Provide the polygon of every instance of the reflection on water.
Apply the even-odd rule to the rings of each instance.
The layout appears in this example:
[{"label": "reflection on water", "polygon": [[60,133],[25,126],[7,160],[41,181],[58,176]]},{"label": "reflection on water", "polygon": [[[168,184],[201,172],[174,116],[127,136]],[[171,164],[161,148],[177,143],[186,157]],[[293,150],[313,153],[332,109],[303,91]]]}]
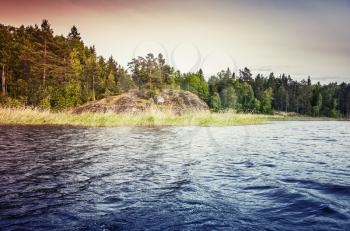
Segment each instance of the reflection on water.
[{"label": "reflection on water", "polygon": [[85,229],[96,230],[135,229],[209,229],[265,230],[346,230],[350,225],[350,124],[346,122],[279,122],[274,124],[255,126],[215,128],[183,127],[143,128],[95,128],[0,126],[0,229],[9,230],[19,229],[40,230],[78,230]]}]

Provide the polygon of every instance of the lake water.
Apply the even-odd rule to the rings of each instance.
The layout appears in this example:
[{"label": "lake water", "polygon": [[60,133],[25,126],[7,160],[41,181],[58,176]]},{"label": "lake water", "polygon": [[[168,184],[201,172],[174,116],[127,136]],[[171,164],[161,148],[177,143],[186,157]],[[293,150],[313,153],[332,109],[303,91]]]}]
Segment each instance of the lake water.
[{"label": "lake water", "polygon": [[86,128],[31,126],[0,126],[0,230],[134,230],[190,230],[194,229],[215,230],[350,230],[350,122],[275,122],[267,125],[214,128],[195,127],[133,128]]}]

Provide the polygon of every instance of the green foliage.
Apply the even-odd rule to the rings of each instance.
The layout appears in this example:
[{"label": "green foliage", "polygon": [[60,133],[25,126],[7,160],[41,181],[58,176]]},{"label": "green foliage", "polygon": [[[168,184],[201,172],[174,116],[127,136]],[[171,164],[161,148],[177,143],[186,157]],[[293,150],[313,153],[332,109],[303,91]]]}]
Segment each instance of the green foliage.
[{"label": "green foliage", "polygon": [[[293,80],[290,76],[282,75],[276,78],[273,72],[267,78],[258,73],[255,79],[252,78],[252,74],[247,67],[239,72],[240,76],[238,80],[235,79],[235,74],[229,72],[229,70],[219,72],[217,75],[209,78],[208,83],[210,99],[212,100],[217,93],[220,95],[221,102],[221,106],[220,110],[223,110],[232,108],[237,111],[270,114],[275,110],[289,112],[295,112],[312,116],[324,116],[333,117],[350,116],[350,85],[343,83],[339,85],[332,83],[323,86],[318,83],[313,85],[310,78],[298,82]],[[237,98],[233,97],[229,100],[227,89],[233,89]],[[211,107],[217,109],[217,105],[210,102]]]},{"label": "green foliage", "polygon": [[212,110],[212,111],[216,112],[220,111],[222,106],[221,107],[221,102],[220,95],[218,93],[214,93],[214,94],[215,95],[211,96],[210,101],[210,106]]},{"label": "green foliage", "polygon": [[314,101],[312,105],[313,105],[312,110],[313,116],[319,116],[321,108],[322,108],[322,95],[319,93],[315,93],[313,97],[313,101]]},{"label": "green foliage", "polygon": [[256,108],[255,109],[256,105],[254,94],[252,87],[248,83],[244,82],[245,83],[236,82],[236,86],[238,98],[238,109],[239,111],[250,112],[254,112]]},{"label": "green foliage", "polygon": [[220,92],[221,104],[222,108],[229,109],[234,109],[236,108],[237,100],[237,96],[235,92],[235,90],[233,86],[229,86],[225,88]]},{"label": "green foliage", "polygon": [[46,96],[40,100],[39,108],[40,107],[42,109],[50,109],[51,107],[50,100],[50,96]]},{"label": "green foliage", "polygon": [[64,88],[60,89],[58,89],[51,99],[51,105],[52,105],[54,109],[59,109],[59,110],[68,108],[72,108],[80,104],[80,92],[81,88],[80,87],[79,82],[69,82]]},{"label": "green foliage", "polygon": [[115,77],[112,72],[108,75],[105,86],[105,96],[109,96],[115,94],[116,92],[116,86]]},{"label": "green foliage", "polygon": [[70,53],[69,57],[70,63],[70,67],[71,67],[75,77],[79,78],[83,73],[83,68],[84,68],[80,60],[79,53],[78,49],[74,48],[73,49]]},{"label": "green foliage", "polygon": [[206,102],[210,101],[209,100],[209,89],[208,84],[205,80],[201,75],[200,73],[189,73],[182,75],[180,78],[179,83],[182,89],[189,91],[199,96],[199,98],[200,98]]},{"label": "green foliage", "polygon": [[14,108],[20,108],[24,106],[25,105],[23,101],[25,100],[23,99],[16,99],[6,96],[0,95],[0,106],[2,106]]},{"label": "green foliage", "polygon": [[261,109],[261,103],[258,99],[254,98],[253,106],[254,104],[252,111],[254,113],[259,113]]},{"label": "green foliage", "polygon": [[164,88],[164,87],[168,85],[172,85],[174,81],[173,78],[173,70],[170,66],[165,64],[165,61],[162,55],[160,53],[157,58],[153,54],[149,54],[144,58],[142,57],[134,58],[128,65],[131,71],[133,80],[138,87],[141,92],[148,91],[160,90]]},{"label": "green foliage", "polygon": [[246,66],[243,70],[240,70],[240,75],[239,79],[241,82],[250,83],[253,81],[252,76],[253,76],[250,70],[250,68],[249,70]]},{"label": "green foliage", "polygon": [[278,87],[276,93],[274,97],[276,108],[281,111],[287,111],[288,109],[288,95],[286,90],[284,86],[282,85]]},{"label": "green foliage", "polygon": [[167,64],[161,53],[157,56],[151,54],[133,59],[128,66],[128,70],[122,67],[111,57],[107,60],[97,55],[95,47],[88,47],[84,45],[77,27],[73,26],[67,36],[55,36],[48,20],[43,20],[40,26],[15,27],[0,25],[0,44],[1,96],[0,101],[1,105],[14,107],[23,106],[31,106],[54,110],[62,110],[74,107],[91,100],[99,99],[112,95],[124,93],[134,88],[138,88],[143,96],[147,98],[155,96],[165,88],[171,88],[187,90],[197,95],[209,105],[213,111],[232,110],[240,112],[249,112],[270,114],[275,110],[289,112],[294,112],[311,116],[350,117],[350,85],[345,83],[313,84],[310,77],[305,80],[297,81],[283,74],[277,77],[273,72],[267,77],[257,73],[255,79],[250,69],[246,68],[238,72],[238,80],[236,74],[229,69],[224,70],[206,80],[202,69],[195,73],[182,73]]},{"label": "green foliage", "polygon": [[77,28],[73,26],[68,36],[54,36],[51,26],[47,20],[43,20],[41,26],[32,26],[16,28],[2,25],[0,25],[0,62],[4,67],[3,83],[1,85],[4,89],[3,95],[8,94],[12,101],[7,100],[7,104],[9,105],[16,101],[20,102],[24,105],[35,106],[47,109],[64,109],[73,107],[88,101],[127,91],[134,86],[128,73],[111,58],[107,62],[101,57],[97,57],[94,47],[87,48],[82,41]]},{"label": "green foliage", "polygon": [[271,114],[272,112],[272,103],[273,97],[272,99],[273,93],[273,91],[271,87],[262,92],[262,98],[261,102],[260,111],[265,114]]},{"label": "green foliage", "polygon": [[116,90],[118,94],[120,94],[128,91],[131,89],[135,88],[136,86],[133,80],[130,76],[124,69],[120,68],[119,68],[116,73],[116,85],[117,89]]}]

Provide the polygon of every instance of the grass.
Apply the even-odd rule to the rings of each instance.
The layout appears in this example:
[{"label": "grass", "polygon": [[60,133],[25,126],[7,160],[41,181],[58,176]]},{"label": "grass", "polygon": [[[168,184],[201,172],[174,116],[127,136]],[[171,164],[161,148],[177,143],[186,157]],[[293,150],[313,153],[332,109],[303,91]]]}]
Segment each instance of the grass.
[{"label": "grass", "polygon": [[223,113],[200,112],[196,113],[181,115],[175,115],[171,112],[167,112],[154,110],[139,114],[131,114],[93,113],[73,114],[69,112],[58,112],[56,113],[43,110],[28,108],[0,108],[0,124],[7,125],[61,125],[84,126],[106,127],[125,126],[223,126],[246,125],[264,124],[270,121],[289,121],[334,120],[329,118],[301,117],[263,115],[253,114],[239,114],[231,112]]},{"label": "grass", "polygon": [[245,125],[262,124],[267,122],[267,116],[262,115],[227,113],[217,113],[203,112],[181,115],[175,115],[169,112],[151,111],[140,114],[128,114],[94,113],[73,114],[69,112],[58,112],[56,113],[37,109],[25,108],[0,108],[0,124],[23,125],[62,125],[85,126],[110,127],[119,126],[222,126]]},{"label": "grass", "polygon": [[319,117],[301,116],[282,116],[278,115],[274,116],[270,115],[266,115],[268,116],[266,117],[268,121],[335,121],[348,120],[344,118],[339,118],[323,117]]}]

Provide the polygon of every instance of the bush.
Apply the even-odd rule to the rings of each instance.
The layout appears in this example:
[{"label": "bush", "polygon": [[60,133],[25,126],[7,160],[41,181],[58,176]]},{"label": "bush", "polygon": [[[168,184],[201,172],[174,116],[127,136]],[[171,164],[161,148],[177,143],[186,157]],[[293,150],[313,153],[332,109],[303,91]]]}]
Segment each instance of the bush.
[{"label": "bush", "polygon": [[41,100],[40,103],[39,107],[42,109],[50,109],[51,107],[50,101],[50,97],[48,96],[47,96]]},{"label": "bush", "polygon": [[221,101],[220,97],[218,93],[215,93],[211,98],[210,102],[210,106],[212,109],[212,111],[217,112],[221,110]]},{"label": "bush", "polygon": [[16,108],[24,107],[25,105],[25,98],[18,99],[14,99],[10,97],[1,95],[0,98],[0,105],[3,106],[7,107]]}]

